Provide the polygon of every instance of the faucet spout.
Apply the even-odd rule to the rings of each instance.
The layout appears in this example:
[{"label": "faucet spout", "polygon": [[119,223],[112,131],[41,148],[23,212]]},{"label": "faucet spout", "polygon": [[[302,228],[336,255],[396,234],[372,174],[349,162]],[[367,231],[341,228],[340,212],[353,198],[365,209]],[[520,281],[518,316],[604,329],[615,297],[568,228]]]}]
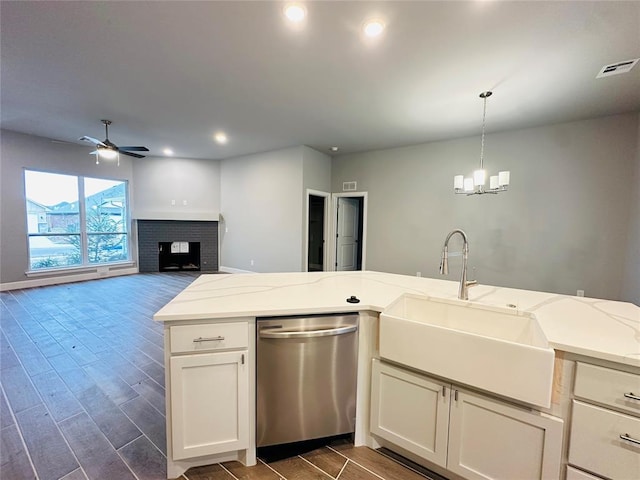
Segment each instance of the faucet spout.
[{"label": "faucet spout", "polygon": [[447,236],[444,243],[442,251],[440,267],[439,271],[443,276],[449,273],[448,264],[448,247],[449,241],[453,235],[460,234],[463,240],[462,259],[462,267],[461,276],[458,294],[458,298],[464,300],[468,300],[468,289],[478,283],[475,280],[471,281],[467,281],[467,267],[469,247],[467,235],[462,229],[453,229]]}]

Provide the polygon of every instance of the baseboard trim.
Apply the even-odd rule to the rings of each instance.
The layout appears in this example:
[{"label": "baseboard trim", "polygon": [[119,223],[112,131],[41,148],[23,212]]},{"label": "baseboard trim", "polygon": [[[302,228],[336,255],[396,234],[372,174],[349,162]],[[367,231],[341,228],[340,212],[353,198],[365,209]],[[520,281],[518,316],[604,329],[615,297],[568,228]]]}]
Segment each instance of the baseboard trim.
[{"label": "baseboard trim", "polygon": [[231,267],[221,266],[220,265],[219,270],[220,272],[231,273],[257,273],[257,272],[239,269]]},{"label": "baseboard trim", "polygon": [[100,272],[96,271],[79,274],[60,275],[51,277],[38,278],[30,280],[6,283],[0,283],[0,291],[5,291],[46,286],[62,284],[90,280],[119,276],[135,274],[139,273],[136,266],[131,268],[110,269],[105,272],[102,269]]}]

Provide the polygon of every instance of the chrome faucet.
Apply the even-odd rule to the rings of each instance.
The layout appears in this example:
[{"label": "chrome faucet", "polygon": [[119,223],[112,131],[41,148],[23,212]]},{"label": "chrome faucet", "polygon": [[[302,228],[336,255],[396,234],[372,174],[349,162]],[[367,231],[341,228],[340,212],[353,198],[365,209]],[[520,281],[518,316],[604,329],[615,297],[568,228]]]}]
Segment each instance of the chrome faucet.
[{"label": "chrome faucet", "polygon": [[468,288],[477,284],[476,280],[467,281],[467,265],[469,248],[467,236],[463,230],[459,229],[455,229],[446,236],[442,252],[441,261],[439,270],[441,275],[446,275],[449,273],[448,264],[448,244],[451,237],[457,233],[461,235],[463,240],[462,259],[462,269],[458,295],[458,298],[464,300],[468,300]]}]

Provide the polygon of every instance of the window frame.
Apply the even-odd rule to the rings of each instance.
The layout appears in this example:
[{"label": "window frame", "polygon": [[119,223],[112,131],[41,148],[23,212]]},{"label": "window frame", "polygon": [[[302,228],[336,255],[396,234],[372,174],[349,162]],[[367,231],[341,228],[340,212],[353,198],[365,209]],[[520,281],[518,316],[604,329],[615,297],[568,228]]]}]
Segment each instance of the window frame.
[{"label": "window frame", "polygon": [[[34,169],[25,167],[23,171],[24,203],[25,207],[25,224],[27,255],[27,269],[25,273],[29,275],[39,275],[57,272],[85,270],[96,270],[101,267],[107,267],[117,265],[133,265],[132,252],[132,240],[130,220],[131,216],[130,209],[129,180],[99,177],[91,175],[82,175]],[[29,232],[29,216],[26,178],[27,172],[56,175],[63,175],[75,178],[78,194],[78,201],[79,231],[59,233],[47,232]],[[122,217],[122,230],[117,232],[87,232],[87,198],[85,194],[85,179],[105,180],[124,183],[124,207]],[[78,236],[80,248],[80,263],[75,265],[69,265],[38,268],[32,268],[32,255],[30,238],[56,237]],[[112,261],[96,262],[89,262],[89,235],[106,235],[108,234],[124,235],[126,246],[126,258]]]}]

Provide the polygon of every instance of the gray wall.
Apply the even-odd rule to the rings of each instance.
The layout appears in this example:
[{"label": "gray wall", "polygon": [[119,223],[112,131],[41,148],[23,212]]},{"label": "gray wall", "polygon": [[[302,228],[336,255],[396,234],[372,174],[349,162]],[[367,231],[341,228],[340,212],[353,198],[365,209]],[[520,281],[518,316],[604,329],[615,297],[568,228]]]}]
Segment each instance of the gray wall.
[{"label": "gray wall", "polygon": [[[638,138],[639,114],[628,114],[486,135],[485,166],[490,172],[506,169],[511,171],[510,191],[502,194],[467,197],[452,194],[453,174],[468,174],[479,165],[480,138],[476,137],[335,157],[332,166],[333,192],[340,191],[343,181],[357,180],[359,190],[369,192],[367,269],[437,277],[441,247],[447,233],[454,228],[464,228],[470,240],[470,265],[480,283],[574,295],[579,288],[588,296],[615,299],[637,300],[638,293],[623,292],[623,279],[638,279],[637,271],[625,275],[625,261],[631,251],[637,256],[637,228],[630,234],[630,219],[638,220],[637,192]],[[452,261],[450,279],[458,279],[458,265]]]},{"label": "gray wall", "polygon": [[[307,267],[306,248],[306,242],[308,242],[307,222],[307,214],[308,206],[307,189],[330,193],[331,191],[331,170],[332,160],[330,156],[306,146],[304,146],[302,151],[303,157],[303,182],[301,194],[303,208],[301,212],[302,216],[302,247],[301,270],[305,272]],[[325,232],[325,239],[327,234],[329,232]],[[328,247],[325,242],[325,249]],[[325,213],[329,215],[330,211]]]},{"label": "gray wall", "polygon": [[220,162],[216,160],[202,160],[158,157],[147,157],[133,161],[133,175],[135,179],[135,209],[132,213],[133,218],[140,219],[196,220],[218,220],[220,209]]},{"label": "gray wall", "polygon": [[630,207],[629,232],[628,245],[625,257],[625,272],[621,298],[634,303],[640,306],[640,120],[638,121],[637,142],[635,169],[632,184],[632,202]]},{"label": "gray wall", "polygon": [[[25,273],[29,266],[27,249],[25,197],[24,188],[24,168],[66,174],[130,181],[130,198],[132,198],[132,162],[127,156],[120,156],[120,167],[111,162],[103,161],[96,165],[94,156],[89,154],[91,146],[85,146],[52,142],[48,139],[2,130],[0,141],[0,284],[18,282],[27,280]],[[133,259],[136,253],[134,241],[132,252]],[[134,231],[130,223],[130,231],[133,235]]]},{"label": "gray wall", "polygon": [[221,166],[220,266],[240,270],[261,272],[300,271],[302,225],[301,220],[302,211],[301,192],[303,175],[302,146],[282,150],[222,160]]}]

